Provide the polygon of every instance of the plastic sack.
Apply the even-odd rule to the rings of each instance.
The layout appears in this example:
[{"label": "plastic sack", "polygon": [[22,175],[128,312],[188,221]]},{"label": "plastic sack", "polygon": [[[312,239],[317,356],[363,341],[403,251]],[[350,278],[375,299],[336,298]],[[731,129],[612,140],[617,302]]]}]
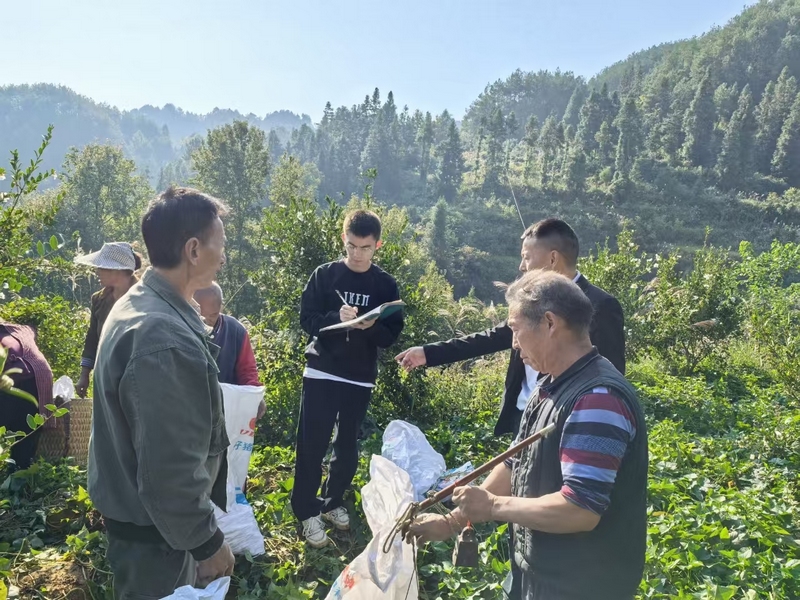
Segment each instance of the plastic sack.
[{"label": "plastic sack", "polygon": [[397,535],[389,553],[384,553],[383,546],[397,519],[401,517],[408,506],[415,499],[411,481],[407,473],[387,459],[373,454],[370,465],[370,481],[362,489],[362,506],[373,535],[368,545],[342,572],[336,580],[325,600],[373,600],[377,598],[388,600],[417,600],[418,596],[413,547]]},{"label": "plastic sack", "polygon": [[52,394],[53,398],[60,397],[65,401],[69,402],[75,397],[75,389],[74,384],[70,377],[64,375],[54,382]]},{"label": "plastic sack", "polygon": [[175,590],[172,594],[161,599],[162,600],[224,600],[230,585],[230,577],[223,577],[212,582],[204,589],[200,589],[190,586],[183,586]]},{"label": "plastic sack", "polygon": [[389,423],[383,435],[382,455],[407,472],[411,480],[417,502],[422,500],[426,493],[446,470],[446,464],[442,455],[435,451],[419,428],[402,420],[394,420]]},{"label": "plastic sack", "polygon": [[242,491],[246,479],[253,447],[254,432],[259,404],[263,400],[264,388],[259,386],[243,386],[221,383],[224,404],[226,428],[230,444],[228,450],[227,513],[215,507],[215,517],[234,554],[244,554],[248,551],[253,557],[265,553],[264,541],[253,512]]},{"label": "plastic sack", "polygon": [[[474,471],[474,467],[471,461],[469,461],[461,466],[447,470],[437,481],[432,489],[433,491],[438,492],[448,487],[460,479],[461,479],[473,471]],[[446,503],[451,497],[449,496],[441,501]]]}]

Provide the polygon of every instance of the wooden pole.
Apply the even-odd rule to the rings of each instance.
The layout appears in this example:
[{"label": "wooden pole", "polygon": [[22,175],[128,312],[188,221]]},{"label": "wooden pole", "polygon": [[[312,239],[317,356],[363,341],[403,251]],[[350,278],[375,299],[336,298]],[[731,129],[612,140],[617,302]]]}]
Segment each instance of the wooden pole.
[{"label": "wooden pole", "polygon": [[547,426],[513,446],[503,453],[492,459],[464,477],[419,504],[417,512],[421,512],[440,502],[452,494],[455,488],[465,486],[471,483],[494,468],[501,463],[517,454],[522,450],[527,447],[550,434],[557,427],[554,423]]}]

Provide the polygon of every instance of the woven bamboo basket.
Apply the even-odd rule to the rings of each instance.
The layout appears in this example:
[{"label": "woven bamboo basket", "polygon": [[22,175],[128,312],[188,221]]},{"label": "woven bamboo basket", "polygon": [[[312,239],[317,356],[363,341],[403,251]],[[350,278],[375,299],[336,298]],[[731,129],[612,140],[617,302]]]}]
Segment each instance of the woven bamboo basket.
[{"label": "woven bamboo basket", "polygon": [[42,429],[39,440],[37,454],[48,460],[58,460],[68,456],[74,457],[76,464],[86,466],[88,458],[88,449],[91,430],[92,410],[92,399],[75,398],[70,401],[59,405],[69,410],[68,414],[56,420],[57,426],[51,429]]}]

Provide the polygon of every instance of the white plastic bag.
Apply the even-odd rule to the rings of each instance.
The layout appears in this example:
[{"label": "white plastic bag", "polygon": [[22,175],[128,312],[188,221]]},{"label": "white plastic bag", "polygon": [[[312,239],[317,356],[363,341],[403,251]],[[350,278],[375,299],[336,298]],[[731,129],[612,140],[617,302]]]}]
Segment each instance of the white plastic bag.
[{"label": "white plastic bag", "polygon": [[401,517],[414,498],[413,488],[408,474],[396,465],[381,456],[373,455],[370,464],[370,482],[362,488],[362,506],[373,536],[366,548],[340,573],[325,600],[373,600],[377,598],[388,600],[417,600],[418,596],[413,547],[397,535],[388,553],[384,553],[383,546],[397,519]]},{"label": "white plastic bag", "polygon": [[212,582],[204,589],[195,588],[191,586],[183,586],[177,589],[170,595],[160,600],[224,600],[230,585],[230,577],[223,577]]},{"label": "white plastic bag", "polygon": [[225,412],[226,428],[230,443],[228,450],[227,513],[215,508],[215,517],[234,554],[243,554],[248,551],[253,557],[265,553],[264,541],[253,512],[242,491],[247,475],[253,444],[255,426],[259,404],[263,400],[264,388],[259,386],[239,386],[221,383]]},{"label": "white plastic bag", "polygon": [[75,395],[75,391],[74,384],[70,377],[64,375],[54,382],[52,394],[53,398],[60,397],[66,402],[70,402]]},{"label": "white plastic bag", "polygon": [[383,435],[382,455],[407,472],[411,480],[417,502],[422,500],[425,494],[437,481],[447,468],[443,456],[435,451],[419,428],[402,420],[393,420],[387,427]]}]

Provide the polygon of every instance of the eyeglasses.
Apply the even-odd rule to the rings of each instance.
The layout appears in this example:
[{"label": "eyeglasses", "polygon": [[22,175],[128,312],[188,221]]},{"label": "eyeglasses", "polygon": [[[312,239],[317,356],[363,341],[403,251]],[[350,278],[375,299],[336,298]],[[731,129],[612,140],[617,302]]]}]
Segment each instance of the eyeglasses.
[{"label": "eyeglasses", "polygon": [[362,246],[360,247],[348,242],[345,245],[347,252],[353,254],[361,254],[370,255],[374,253],[376,248],[372,246]]}]

